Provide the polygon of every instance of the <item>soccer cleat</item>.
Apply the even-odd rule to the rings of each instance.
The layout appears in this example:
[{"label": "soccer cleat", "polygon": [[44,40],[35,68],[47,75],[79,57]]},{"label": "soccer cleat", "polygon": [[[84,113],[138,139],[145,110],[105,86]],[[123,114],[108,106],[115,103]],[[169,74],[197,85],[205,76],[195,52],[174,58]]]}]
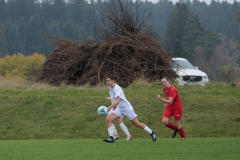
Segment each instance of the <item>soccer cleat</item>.
[{"label": "soccer cleat", "polygon": [[180,138],[180,140],[187,140],[184,138]]},{"label": "soccer cleat", "polygon": [[104,138],[103,141],[105,142],[114,143],[115,142],[114,137],[110,136],[109,138]]},{"label": "soccer cleat", "polygon": [[173,131],[172,138],[175,138],[178,131],[177,129]]},{"label": "soccer cleat", "polygon": [[119,139],[121,137],[119,135],[115,135],[113,136],[115,140]]},{"label": "soccer cleat", "polygon": [[130,141],[132,138],[131,134],[130,136],[127,136],[126,139],[128,141]]},{"label": "soccer cleat", "polygon": [[156,134],[156,132],[155,131],[152,131],[151,136],[154,143],[157,139]]}]

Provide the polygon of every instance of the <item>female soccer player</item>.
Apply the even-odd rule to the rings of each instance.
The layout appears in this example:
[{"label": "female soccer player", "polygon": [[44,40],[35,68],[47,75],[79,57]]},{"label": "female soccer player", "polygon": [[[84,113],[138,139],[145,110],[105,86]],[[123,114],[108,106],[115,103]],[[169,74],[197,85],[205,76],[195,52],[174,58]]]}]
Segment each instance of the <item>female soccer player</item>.
[{"label": "female soccer player", "polygon": [[[165,110],[163,115],[162,122],[164,124],[171,129],[174,130],[173,133],[172,138],[176,138],[176,134],[178,131],[181,137],[180,141],[181,140],[185,140],[186,137],[185,136],[183,128],[180,124],[180,122],[182,115],[182,109],[183,111],[182,105],[177,89],[173,86],[171,86],[169,81],[168,78],[165,77],[161,79],[161,81],[164,87],[163,90],[164,93],[166,98],[162,98],[158,93],[157,97],[158,99],[165,103]],[[174,116],[174,125],[169,121],[170,117],[171,117]]]},{"label": "female soccer player", "polygon": [[150,128],[145,125],[145,124],[138,121],[137,116],[131,104],[126,98],[122,89],[119,85],[116,84],[116,77],[113,75],[109,75],[106,79],[106,83],[108,84],[109,88],[110,97],[114,98],[113,99],[113,103],[108,108],[109,111],[112,107],[113,109],[112,113],[108,115],[106,121],[108,129],[108,132],[110,137],[108,138],[104,138],[103,141],[108,142],[115,142],[114,135],[114,129],[112,125],[113,120],[123,116],[124,115],[137,127],[142,128],[142,129],[150,134],[152,138],[153,142],[155,142],[157,138],[156,136],[156,132],[151,130]]}]

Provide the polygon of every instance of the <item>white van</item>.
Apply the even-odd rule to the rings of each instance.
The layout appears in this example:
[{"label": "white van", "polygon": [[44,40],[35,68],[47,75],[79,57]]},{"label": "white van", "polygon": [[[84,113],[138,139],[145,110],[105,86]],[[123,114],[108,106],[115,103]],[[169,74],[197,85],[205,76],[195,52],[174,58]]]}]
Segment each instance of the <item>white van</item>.
[{"label": "white van", "polygon": [[172,59],[174,62],[173,67],[173,71],[174,69],[179,77],[176,79],[176,83],[177,82],[181,85],[189,84],[193,85],[195,84],[202,85],[202,86],[209,82],[209,80],[207,74],[204,72],[203,72],[196,67],[193,66],[187,59],[183,58],[172,58]]}]

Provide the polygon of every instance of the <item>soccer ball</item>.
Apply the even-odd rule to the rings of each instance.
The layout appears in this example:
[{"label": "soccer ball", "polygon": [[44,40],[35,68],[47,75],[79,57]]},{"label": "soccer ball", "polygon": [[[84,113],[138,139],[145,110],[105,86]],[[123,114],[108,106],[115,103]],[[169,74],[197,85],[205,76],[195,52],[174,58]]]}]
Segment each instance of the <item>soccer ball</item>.
[{"label": "soccer ball", "polygon": [[108,111],[107,112],[107,107],[105,106],[101,106],[97,109],[97,113],[102,116],[103,116],[107,115]]}]

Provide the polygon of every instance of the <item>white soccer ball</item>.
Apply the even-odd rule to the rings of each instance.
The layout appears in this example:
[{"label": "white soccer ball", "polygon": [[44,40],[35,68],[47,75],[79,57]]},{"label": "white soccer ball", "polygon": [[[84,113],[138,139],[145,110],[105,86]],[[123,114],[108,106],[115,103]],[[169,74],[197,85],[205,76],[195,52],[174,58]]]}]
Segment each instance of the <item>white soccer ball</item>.
[{"label": "white soccer ball", "polygon": [[107,112],[107,107],[105,106],[100,106],[97,110],[98,115],[104,116],[107,115],[108,111]]}]

